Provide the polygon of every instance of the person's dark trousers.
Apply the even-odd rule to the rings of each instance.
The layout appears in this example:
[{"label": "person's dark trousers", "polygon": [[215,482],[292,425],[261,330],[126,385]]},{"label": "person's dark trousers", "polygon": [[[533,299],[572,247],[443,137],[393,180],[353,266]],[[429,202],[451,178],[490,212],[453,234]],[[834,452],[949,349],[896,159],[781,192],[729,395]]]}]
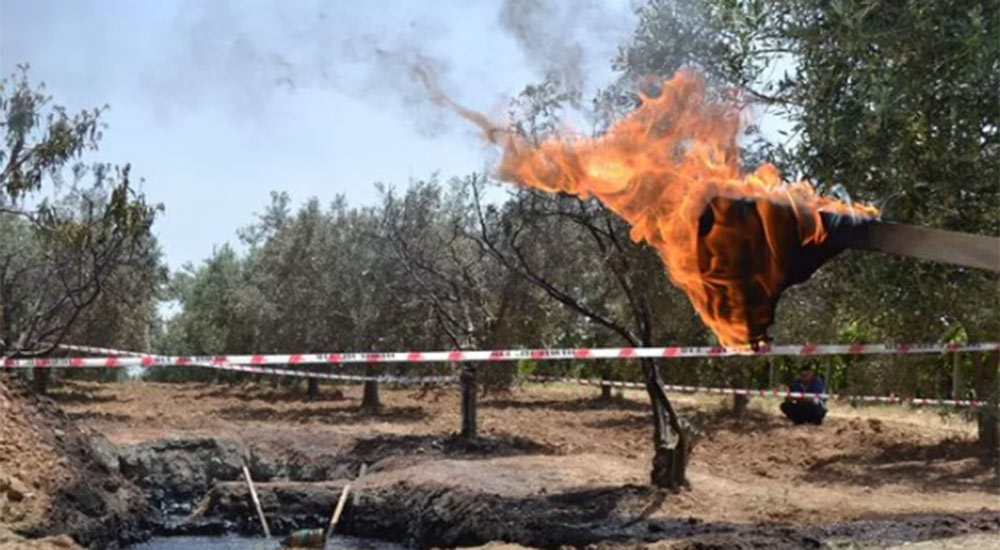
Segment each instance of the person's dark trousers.
[{"label": "person's dark trousers", "polygon": [[807,423],[812,423],[817,425],[821,425],[826,413],[826,409],[817,403],[783,402],[780,407],[781,411],[796,425]]}]

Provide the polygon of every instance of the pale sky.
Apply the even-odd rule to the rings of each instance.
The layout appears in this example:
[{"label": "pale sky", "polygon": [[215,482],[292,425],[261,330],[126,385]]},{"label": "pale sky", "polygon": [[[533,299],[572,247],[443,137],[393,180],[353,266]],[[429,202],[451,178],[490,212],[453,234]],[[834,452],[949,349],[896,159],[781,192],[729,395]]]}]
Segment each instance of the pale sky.
[{"label": "pale sky", "polygon": [[[551,70],[579,62],[576,74],[587,92],[612,81],[610,61],[635,22],[630,1],[497,0],[332,2],[313,0],[264,1],[250,0],[0,0],[0,69],[6,76],[20,63],[29,63],[31,80],[44,82],[56,101],[73,111],[108,104],[111,108],[103,120],[109,125],[99,153],[89,159],[131,165],[149,199],[166,205],[154,228],[172,270],[207,257],[215,246],[236,240],[236,232],[267,204],[270,190],[288,190],[297,205],[313,195],[326,203],[342,192],[353,205],[373,202],[375,181],[404,186],[410,178],[423,178],[438,170],[445,177],[485,170],[493,156],[467,125],[431,107],[405,69],[419,54],[437,67],[444,90],[471,107],[500,115],[506,99]],[[513,22],[501,17],[504,9],[526,18]]]}]

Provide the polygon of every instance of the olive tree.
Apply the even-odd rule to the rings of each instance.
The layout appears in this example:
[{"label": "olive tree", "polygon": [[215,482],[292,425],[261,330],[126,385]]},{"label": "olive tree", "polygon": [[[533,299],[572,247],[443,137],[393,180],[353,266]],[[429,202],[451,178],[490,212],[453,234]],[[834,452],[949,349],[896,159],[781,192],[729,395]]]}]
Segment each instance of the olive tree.
[{"label": "olive tree", "polygon": [[[28,81],[27,67],[20,67],[18,72],[0,82],[0,131],[5,137],[0,149],[0,340],[0,354],[17,357],[41,356],[51,353],[84,318],[84,314],[115,287],[137,279],[125,276],[128,270],[159,261],[149,230],[158,208],[146,203],[144,196],[133,188],[128,165],[117,167],[102,163],[84,164],[84,155],[97,149],[104,127],[99,119],[104,109],[94,109],[73,114],[54,104],[42,86],[34,86]],[[44,392],[50,371],[42,369],[35,373],[37,389]],[[144,285],[143,289],[153,293],[153,287]]]}]

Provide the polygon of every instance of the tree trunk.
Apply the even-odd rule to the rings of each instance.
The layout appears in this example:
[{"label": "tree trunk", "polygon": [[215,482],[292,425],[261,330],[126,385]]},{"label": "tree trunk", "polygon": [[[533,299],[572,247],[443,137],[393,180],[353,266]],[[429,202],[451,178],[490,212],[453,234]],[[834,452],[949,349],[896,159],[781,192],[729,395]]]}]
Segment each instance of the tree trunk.
[{"label": "tree trunk", "polygon": [[1000,415],[998,411],[997,402],[1000,397],[1000,391],[998,375],[998,355],[994,352],[975,359],[976,373],[974,380],[977,398],[981,400],[987,401],[987,406],[979,407],[976,412],[978,442],[984,447],[996,452],[1000,445]]},{"label": "tree trunk", "polygon": [[33,387],[35,392],[41,395],[46,395],[51,373],[51,369],[47,368],[35,368],[33,371]]},{"label": "tree trunk", "polygon": [[[366,411],[374,413],[380,409],[380,403],[378,382],[373,380],[364,382],[362,403],[361,408]],[[375,376],[374,370],[370,364],[365,367],[365,376]]]},{"label": "tree trunk", "polygon": [[[612,388],[610,384],[601,384],[601,401],[612,401]],[[611,366],[610,362],[601,362],[604,363],[602,370],[602,377],[604,382],[609,382],[611,379]]]},{"label": "tree trunk", "polygon": [[477,421],[476,417],[477,397],[476,371],[475,366],[470,364],[464,364],[460,375],[461,393],[461,437],[465,439],[473,439],[477,437]]},{"label": "tree trunk", "polygon": [[955,352],[952,357],[953,361],[951,395],[953,400],[960,400],[962,397],[961,364],[961,354]]},{"label": "tree trunk", "polygon": [[[741,417],[745,415],[749,401],[749,396],[744,394],[733,394],[733,414],[738,417]],[[745,367],[741,365],[737,366],[736,387],[740,389],[745,389],[747,376],[746,375]]]},{"label": "tree trunk", "polygon": [[610,384],[605,384],[601,386],[601,395],[600,399],[605,402],[609,402],[613,399],[612,392],[612,388]]},{"label": "tree trunk", "polygon": [[318,379],[314,378],[309,378],[307,388],[307,396],[310,398],[316,398],[319,394],[319,386]]},{"label": "tree trunk", "polygon": [[655,361],[647,358],[641,360],[646,380],[646,387],[652,404],[654,421],[654,447],[655,451],[651,474],[651,481],[654,486],[675,490],[689,486],[686,476],[686,466],[690,451],[693,445],[692,435],[681,422],[668,399],[663,383]]}]

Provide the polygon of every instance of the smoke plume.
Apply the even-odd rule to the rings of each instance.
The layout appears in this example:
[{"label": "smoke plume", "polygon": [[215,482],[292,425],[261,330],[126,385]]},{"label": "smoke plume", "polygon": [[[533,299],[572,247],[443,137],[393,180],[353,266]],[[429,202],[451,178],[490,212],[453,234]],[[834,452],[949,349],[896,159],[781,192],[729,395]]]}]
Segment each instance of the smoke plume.
[{"label": "smoke plume", "polygon": [[[503,0],[499,14],[499,23],[516,41],[527,59],[542,75],[559,83],[566,91],[581,94],[590,83],[588,76],[595,68],[604,69],[610,64],[610,50],[622,40],[631,27],[631,18],[623,6],[611,7],[612,3],[593,0],[580,0],[571,2],[551,0]],[[609,59],[601,58],[602,53]]]}]

